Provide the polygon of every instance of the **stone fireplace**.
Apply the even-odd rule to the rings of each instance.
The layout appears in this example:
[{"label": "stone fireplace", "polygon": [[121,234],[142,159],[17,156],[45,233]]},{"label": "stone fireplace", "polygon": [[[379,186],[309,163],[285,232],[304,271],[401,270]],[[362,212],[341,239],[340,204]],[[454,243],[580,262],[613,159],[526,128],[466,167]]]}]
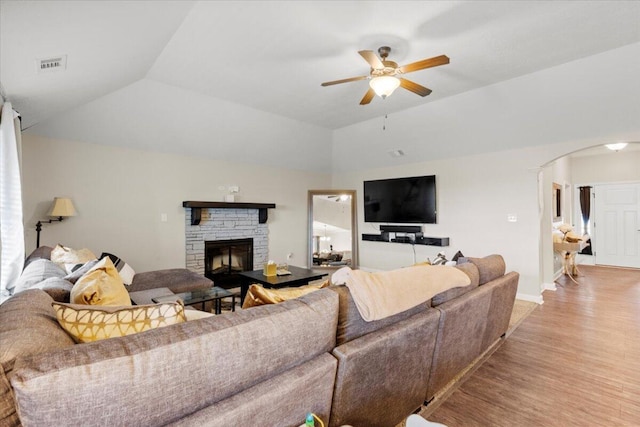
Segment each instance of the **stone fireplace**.
[{"label": "stone fireplace", "polygon": [[[252,270],[256,267],[260,267],[268,261],[268,226],[265,221],[261,221],[259,209],[224,207],[226,208],[202,208],[197,212],[198,220],[192,220],[192,208],[185,209],[185,224],[186,268],[197,273],[211,278],[217,286],[226,287],[234,287],[239,285],[235,276],[241,267],[246,270]],[[211,253],[205,253],[208,246]]]}]

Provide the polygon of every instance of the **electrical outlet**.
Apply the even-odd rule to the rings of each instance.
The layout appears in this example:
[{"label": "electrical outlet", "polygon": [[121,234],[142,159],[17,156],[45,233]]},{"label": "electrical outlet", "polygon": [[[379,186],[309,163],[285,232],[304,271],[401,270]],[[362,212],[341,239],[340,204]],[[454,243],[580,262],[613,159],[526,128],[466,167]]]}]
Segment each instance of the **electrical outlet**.
[{"label": "electrical outlet", "polygon": [[515,214],[508,214],[507,219],[508,222],[517,222],[517,215]]},{"label": "electrical outlet", "polygon": [[291,252],[287,254],[287,261],[288,261],[293,257],[293,253]]}]

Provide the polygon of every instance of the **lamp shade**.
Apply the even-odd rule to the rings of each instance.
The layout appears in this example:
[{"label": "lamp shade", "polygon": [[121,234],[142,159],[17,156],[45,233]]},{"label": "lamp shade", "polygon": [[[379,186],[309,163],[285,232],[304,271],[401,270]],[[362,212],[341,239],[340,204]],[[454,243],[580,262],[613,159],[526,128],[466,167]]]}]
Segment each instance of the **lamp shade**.
[{"label": "lamp shade", "polygon": [[70,198],[59,197],[55,197],[51,208],[47,216],[58,217],[68,217],[76,215],[76,211]]},{"label": "lamp shade", "polygon": [[399,79],[395,77],[391,76],[379,76],[371,79],[369,83],[370,87],[374,90],[377,95],[383,98],[383,99],[392,94],[395,89],[399,87],[400,83]]}]

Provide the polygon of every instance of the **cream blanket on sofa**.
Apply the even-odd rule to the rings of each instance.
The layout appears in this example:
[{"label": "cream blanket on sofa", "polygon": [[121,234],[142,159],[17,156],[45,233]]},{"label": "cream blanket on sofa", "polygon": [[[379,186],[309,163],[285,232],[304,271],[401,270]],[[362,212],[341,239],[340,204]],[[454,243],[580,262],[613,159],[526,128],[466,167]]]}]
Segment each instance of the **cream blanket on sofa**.
[{"label": "cream blanket on sofa", "polygon": [[434,296],[449,289],[468,285],[472,282],[465,273],[455,267],[423,265],[425,266],[415,266],[389,271],[372,273],[360,270],[352,270],[340,269],[344,282],[349,289],[356,305],[361,315],[365,321],[379,320],[399,313],[426,302]]}]

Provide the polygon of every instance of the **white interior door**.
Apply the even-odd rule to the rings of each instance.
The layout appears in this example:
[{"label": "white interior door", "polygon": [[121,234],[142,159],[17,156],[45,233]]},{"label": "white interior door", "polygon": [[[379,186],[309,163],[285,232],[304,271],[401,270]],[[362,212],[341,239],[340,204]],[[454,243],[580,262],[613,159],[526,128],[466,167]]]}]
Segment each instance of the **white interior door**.
[{"label": "white interior door", "polygon": [[611,184],[595,186],[595,216],[594,220],[595,236],[596,264],[626,267],[640,268],[640,183],[633,184]]}]

